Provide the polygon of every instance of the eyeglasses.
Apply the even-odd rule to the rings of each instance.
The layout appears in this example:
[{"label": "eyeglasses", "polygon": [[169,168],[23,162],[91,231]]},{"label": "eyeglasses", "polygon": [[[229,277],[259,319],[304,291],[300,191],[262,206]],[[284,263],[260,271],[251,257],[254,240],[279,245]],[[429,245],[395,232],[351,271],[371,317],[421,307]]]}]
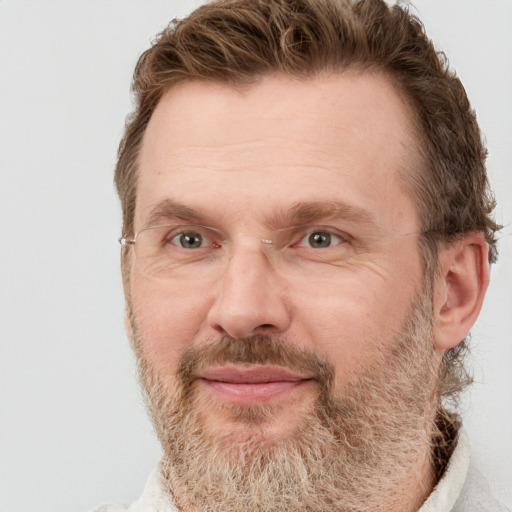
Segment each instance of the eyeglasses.
[{"label": "eyeglasses", "polygon": [[376,244],[384,240],[395,240],[412,234],[375,237],[368,237],[356,240],[348,234],[330,226],[318,225],[295,226],[274,231],[264,238],[260,238],[239,234],[233,239],[219,230],[204,225],[192,224],[180,225],[170,224],[150,227],[140,231],[131,238],[121,237],[119,241],[125,250],[134,246],[136,263],[145,275],[160,279],[169,279],[181,277],[189,277],[216,276],[218,270],[230,260],[237,244],[244,244],[248,247],[255,247],[264,253],[268,261],[275,267],[280,266],[280,271],[287,270],[305,272],[310,275],[328,272],[333,268],[345,265],[355,258],[376,249]]}]

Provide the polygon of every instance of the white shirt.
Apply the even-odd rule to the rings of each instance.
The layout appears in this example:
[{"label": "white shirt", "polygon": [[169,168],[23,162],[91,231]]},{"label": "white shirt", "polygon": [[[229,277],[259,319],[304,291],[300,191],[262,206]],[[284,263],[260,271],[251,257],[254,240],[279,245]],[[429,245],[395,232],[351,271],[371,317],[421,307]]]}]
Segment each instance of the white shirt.
[{"label": "white shirt", "polygon": [[[442,478],[418,512],[510,512],[493,498],[485,480],[478,472],[469,467],[470,455],[469,441],[465,429],[460,429],[458,435],[458,441]],[[163,490],[160,480],[160,476],[158,468],[153,471],[148,480],[141,498],[128,507],[121,505],[105,505],[94,512],[178,512],[178,510]]]}]

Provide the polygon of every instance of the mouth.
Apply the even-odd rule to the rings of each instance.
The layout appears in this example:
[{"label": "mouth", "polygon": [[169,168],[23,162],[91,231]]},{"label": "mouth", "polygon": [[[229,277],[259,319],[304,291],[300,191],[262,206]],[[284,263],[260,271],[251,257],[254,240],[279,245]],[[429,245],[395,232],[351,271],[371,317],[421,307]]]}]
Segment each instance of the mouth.
[{"label": "mouth", "polygon": [[281,367],[258,365],[243,366],[231,365],[226,365],[219,367],[211,367],[203,370],[196,377],[196,381],[215,397],[221,400],[237,405],[255,405],[268,403],[272,401],[284,398],[304,387],[309,385],[314,381],[312,377],[300,374]]}]

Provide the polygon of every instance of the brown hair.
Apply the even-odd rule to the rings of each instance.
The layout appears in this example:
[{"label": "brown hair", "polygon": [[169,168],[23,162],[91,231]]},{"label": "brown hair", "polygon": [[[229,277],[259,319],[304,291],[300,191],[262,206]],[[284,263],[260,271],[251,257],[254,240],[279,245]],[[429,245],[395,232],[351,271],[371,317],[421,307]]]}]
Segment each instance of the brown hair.
[{"label": "brown hair", "polygon": [[[417,200],[422,227],[421,250],[427,271],[435,270],[438,245],[470,231],[482,231],[490,247],[490,262],[496,259],[496,232],[499,227],[491,217],[494,200],[489,188],[485,167],[486,152],[475,116],[462,85],[442,53],[437,53],[418,18],[410,14],[405,6],[389,6],[382,0],[217,0],[201,6],[184,19],[174,20],[156,39],[152,47],[140,57],[134,75],[135,110],[128,119],[124,136],[119,149],[115,180],[123,209],[123,232],[132,235],[136,199],[137,159],[146,126],[162,94],[176,83],[193,80],[218,81],[238,86],[251,84],[267,74],[278,73],[304,80],[321,72],[336,72],[349,68],[382,71],[393,80],[415,115],[421,164],[407,176],[408,185]],[[457,369],[466,346],[462,344],[446,353],[442,372],[445,391],[453,392],[462,387],[463,378],[449,380],[450,368]]]}]

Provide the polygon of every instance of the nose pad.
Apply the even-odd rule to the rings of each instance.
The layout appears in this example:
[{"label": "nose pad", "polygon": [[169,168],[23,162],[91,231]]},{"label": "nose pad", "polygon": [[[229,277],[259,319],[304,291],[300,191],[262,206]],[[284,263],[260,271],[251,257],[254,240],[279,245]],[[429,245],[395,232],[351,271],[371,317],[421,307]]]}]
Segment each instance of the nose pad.
[{"label": "nose pad", "polygon": [[235,338],[242,338],[265,331],[273,330],[277,332],[283,332],[288,328],[290,321],[290,313],[285,300],[283,287],[274,268],[260,245],[252,250],[241,250],[232,256],[217,284],[216,296],[208,315],[208,322],[211,327],[225,335]]}]

